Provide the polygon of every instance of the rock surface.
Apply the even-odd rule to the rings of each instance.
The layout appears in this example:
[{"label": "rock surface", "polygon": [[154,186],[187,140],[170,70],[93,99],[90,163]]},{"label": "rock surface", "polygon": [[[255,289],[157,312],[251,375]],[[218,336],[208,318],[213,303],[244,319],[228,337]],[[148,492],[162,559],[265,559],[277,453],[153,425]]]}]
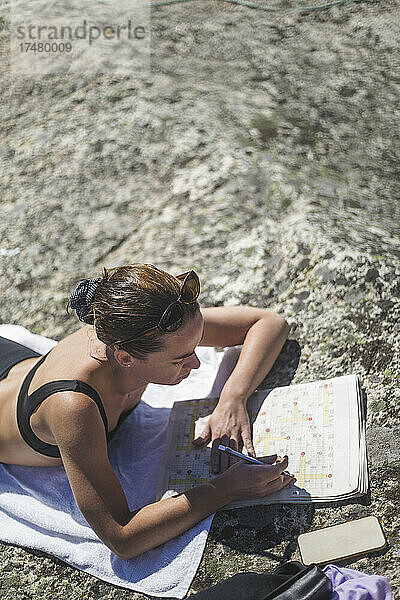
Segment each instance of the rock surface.
[{"label": "rock surface", "polygon": [[[283,559],[297,558],[296,541],[298,533],[373,514],[382,521],[390,547],[385,553],[348,563],[354,569],[388,576],[396,590],[399,584],[399,414],[400,210],[398,180],[399,66],[399,6],[394,0],[366,1],[308,13],[288,12],[296,4],[286,0],[276,12],[266,12],[213,0],[152,8],[152,71],[130,77],[91,71],[37,78],[4,72],[1,84],[4,129],[1,152],[0,287],[0,321],[21,324],[35,332],[59,339],[78,325],[65,311],[66,300],[80,278],[99,275],[102,267],[133,262],[152,262],[174,273],[193,268],[201,275],[203,305],[247,303],[280,311],[292,324],[302,352],[293,383],[358,372],[368,395],[368,434],[371,486],[371,503],[326,508],[277,506],[218,513],[192,592],[242,570],[271,570]],[[117,589],[38,553],[0,545],[0,597],[5,600],[93,598],[143,600],[146,596]],[[1,52],[7,64],[7,2],[2,2]]]}]

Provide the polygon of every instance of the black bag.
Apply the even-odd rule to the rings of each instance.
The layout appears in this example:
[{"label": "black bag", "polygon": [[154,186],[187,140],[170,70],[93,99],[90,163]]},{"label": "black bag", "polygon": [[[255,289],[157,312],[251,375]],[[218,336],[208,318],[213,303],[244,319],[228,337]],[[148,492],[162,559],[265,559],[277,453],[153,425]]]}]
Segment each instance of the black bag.
[{"label": "black bag", "polygon": [[298,571],[274,590],[263,598],[263,600],[330,600],[332,596],[332,585],[330,580],[318,566],[312,565],[305,567],[300,563],[294,561],[291,563],[285,563]]},{"label": "black bag", "polygon": [[319,567],[312,565],[307,567],[296,561],[283,563],[273,574],[268,573],[262,574],[249,572],[236,575],[194,595],[190,596],[190,600],[302,600],[331,600],[332,594],[331,582]]}]

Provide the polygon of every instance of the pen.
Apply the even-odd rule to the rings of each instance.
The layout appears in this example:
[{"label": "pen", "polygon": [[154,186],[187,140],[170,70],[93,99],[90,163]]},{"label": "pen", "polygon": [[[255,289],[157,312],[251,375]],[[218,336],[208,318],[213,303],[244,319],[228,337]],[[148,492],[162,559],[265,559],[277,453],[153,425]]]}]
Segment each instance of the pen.
[{"label": "pen", "polygon": [[[243,460],[250,463],[255,464],[266,466],[264,465],[267,464],[255,458],[245,455],[230,448],[220,444],[218,447],[218,450],[232,456]],[[284,475],[291,476],[290,472],[285,471],[281,473]]]},{"label": "pen", "polygon": [[238,458],[250,463],[262,465],[266,464],[259,460],[249,456],[245,455],[230,448],[220,444],[217,449],[225,453],[237,458]]}]

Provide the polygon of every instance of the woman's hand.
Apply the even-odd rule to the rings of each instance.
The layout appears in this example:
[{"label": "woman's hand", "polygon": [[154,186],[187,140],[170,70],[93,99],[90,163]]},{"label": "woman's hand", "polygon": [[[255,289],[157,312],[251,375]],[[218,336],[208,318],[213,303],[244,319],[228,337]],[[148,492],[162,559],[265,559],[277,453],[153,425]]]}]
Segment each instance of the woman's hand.
[{"label": "woman's hand", "polygon": [[214,479],[218,486],[222,485],[230,501],[261,498],[278,491],[296,479],[293,476],[282,473],[287,469],[288,463],[288,457],[281,458],[276,455],[258,458],[260,460],[266,463],[265,466],[250,464],[240,460]]},{"label": "woman's hand", "polygon": [[218,445],[222,444],[236,450],[241,451],[244,445],[249,455],[255,456],[255,453],[251,438],[251,433],[249,417],[244,403],[240,401],[227,402],[221,399],[210,417],[207,424],[198,438],[193,441],[193,444],[200,446],[208,442],[211,438],[212,442],[211,459],[211,470],[216,473],[224,471],[229,467],[230,462],[230,458],[226,453],[221,453],[218,449]]},{"label": "woman's hand", "polygon": [[212,439],[211,468],[215,472],[226,469],[229,464],[229,457],[220,453],[217,448],[221,443],[236,450],[244,446],[249,454],[254,456],[249,420],[246,409],[246,403],[273,365],[291,329],[284,318],[274,312],[258,308],[237,306],[235,307],[210,307],[202,309],[204,320],[204,334],[201,344],[205,346],[226,347],[242,345],[238,361],[229,375],[220,393],[220,398],[217,406],[200,436],[194,441],[194,445],[203,445]]}]

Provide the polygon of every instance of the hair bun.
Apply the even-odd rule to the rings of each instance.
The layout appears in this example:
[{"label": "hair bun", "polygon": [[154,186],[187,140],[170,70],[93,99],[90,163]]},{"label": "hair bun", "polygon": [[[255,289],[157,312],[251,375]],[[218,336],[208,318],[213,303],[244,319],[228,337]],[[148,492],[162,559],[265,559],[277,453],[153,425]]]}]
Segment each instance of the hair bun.
[{"label": "hair bun", "polygon": [[90,311],[92,307],[92,304],[96,290],[102,278],[98,278],[82,280],[78,285],[73,293],[70,297],[69,304],[70,307],[75,310],[78,317],[81,321],[85,322],[85,317]]}]

